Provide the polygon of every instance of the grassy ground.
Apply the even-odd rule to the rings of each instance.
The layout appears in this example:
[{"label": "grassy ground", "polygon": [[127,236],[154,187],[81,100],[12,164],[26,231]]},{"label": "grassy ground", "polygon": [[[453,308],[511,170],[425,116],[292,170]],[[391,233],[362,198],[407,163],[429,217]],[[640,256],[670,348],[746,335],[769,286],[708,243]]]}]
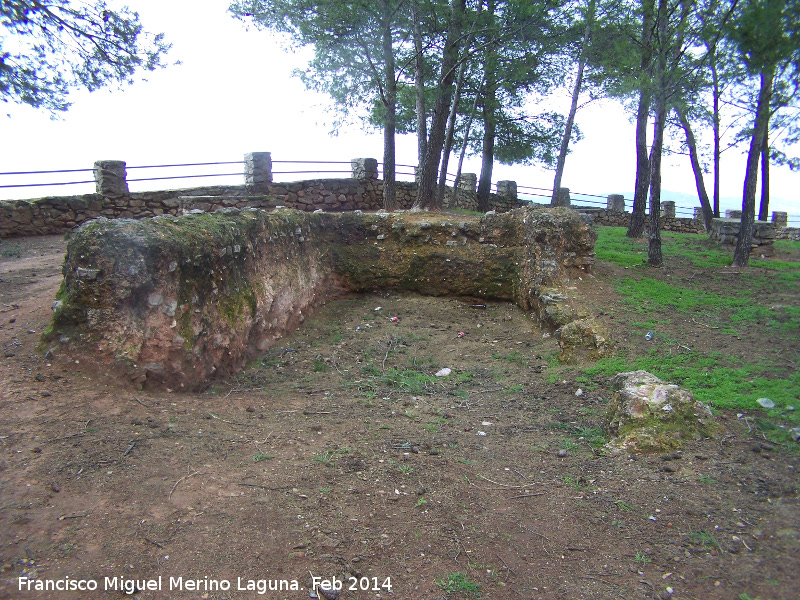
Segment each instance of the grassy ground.
[{"label": "grassy ground", "polygon": [[[757,423],[773,441],[789,442],[789,430],[800,425],[800,371],[796,369],[800,334],[800,307],[797,294],[800,287],[800,242],[776,241],[776,259],[752,260],[748,270],[735,271],[730,268],[731,254],[704,237],[690,234],[663,233],[665,271],[646,268],[646,243],[625,237],[625,228],[600,228],[596,251],[598,259],[622,268],[627,273],[612,280],[618,299],[617,313],[625,313],[625,321],[634,333],[655,332],[652,341],[640,353],[623,346],[617,354],[583,370],[585,379],[608,377],[623,371],[642,369],[692,390],[698,399],[718,409],[745,410],[761,409],[758,399],[769,398],[776,406],[765,411]],[[752,350],[735,354],[728,350],[746,334],[753,338]],[[688,342],[688,329],[700,332],[701,339]],[[687,329],[686,321],[694,325]]]}]

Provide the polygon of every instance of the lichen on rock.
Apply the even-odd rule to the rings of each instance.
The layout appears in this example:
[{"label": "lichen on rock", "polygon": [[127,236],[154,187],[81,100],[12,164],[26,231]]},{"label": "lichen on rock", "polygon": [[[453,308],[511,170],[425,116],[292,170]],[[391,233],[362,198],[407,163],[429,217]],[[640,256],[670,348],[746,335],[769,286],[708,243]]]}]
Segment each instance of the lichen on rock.
[{"label": "lichen on rock", "polygon": [[709,437],[718,427],[713,421],[713,414],[708,406],[694,399],[693,393],[674,384],[665,383],[646,370],[618,373],[611,381],[614,394],[606,413],[604,427],[607,433],[614,438],[609,445],[613,448],[644,452],[658,452],[681,448],[687,439]]}]

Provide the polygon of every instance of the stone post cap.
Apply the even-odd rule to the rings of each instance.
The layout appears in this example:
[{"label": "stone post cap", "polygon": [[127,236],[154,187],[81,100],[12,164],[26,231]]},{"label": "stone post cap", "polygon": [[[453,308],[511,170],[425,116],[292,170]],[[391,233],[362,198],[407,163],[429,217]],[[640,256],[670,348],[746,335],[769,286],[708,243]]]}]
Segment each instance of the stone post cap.
[{"label": "stone post cap", "polygon": [[788,213],[780,211],[772,211],[772,223],[779,227],[788,227]]},{"label": "stone post cap", "polygon": [[665,201],[661,203],[662,212],[662,216],[669,218],[676,218],[676,208],[675,201]]},{"label": "stone post cap", "polygon": [[607,196],[607,210],[614,212],[625,212],[625,200],[624,195],[620,194],[611,194]]},{"label": "stone post cap", "polygon": [[352,177],[356,179],[378,179],[378,163],[377,159],[371,158],[356,158],[351,160]]},{"label": "stone post cap", "polygon": [[553,197],[552,202],[552,206],[567,207],[571,207],[570,189],[566,187],[559,187]]},{"label": "stone post cap", "polygon": [[270,152],[251,152],[244,155],[244,169],[245,185],[257,191],[264,191],[267,185],[272,182],[272,164]]},{"label": "stone post cap", "polygon": [[459,189],[471,192],[475,192],[477,187],[477,174],[473,173],[462,173],[459,177],[458,181],[456,182]]},{"label": "stone post cap", "polygon": [[516,181],[508,180],[502,180],[497,182],[497,194],[500,196],[509,197],[513,199],[517,199],[517,185]]},{"label": "stone post cap", "polygon": [[129,190],[126,178],[126,162],[119,160],[99,160],[94,163],[93,172],[96,185],[96,193],[106,196],[112,197],[125,196],[129,194]]},{"label": "stone post cap", "polygon": [[727,209],[725,212],[725,218],[734,218],[741,219],[742,215],[742,211],[740,210],[735,210]]}]

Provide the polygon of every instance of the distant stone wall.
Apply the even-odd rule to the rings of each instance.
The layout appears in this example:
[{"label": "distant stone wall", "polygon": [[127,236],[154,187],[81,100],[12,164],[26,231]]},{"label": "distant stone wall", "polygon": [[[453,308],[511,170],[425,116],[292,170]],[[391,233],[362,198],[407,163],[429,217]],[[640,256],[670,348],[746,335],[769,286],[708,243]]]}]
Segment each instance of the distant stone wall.
[{"label": "distant stone wall", "polygon": [[[593,208],[575,207],[581,214],[585,214],[590,216],[593,223],[606,226],[621,226],[628,227],[630,223],[631,213],[627,212],[612,211],[604,208]],[[687,218],[666,217],[662,216],[661,221],[662,231],[702,234],[706,233],[702,220]]]},{"label": "distant stone wall", "polygon": [[[774,243],[777,233],[775,223],[763,221],[754,221],[750,256],[771,257],[775,255]],[[740,218],[715,218],[712,222],[712,229],[710,233],[710,237],[721,244],[733,247],[737,244],[741,223]]]},{"label": "distant stone wall", "polygon": [[[269,209],[280,206],[311,212],[320,209],[326,212],[337,212],[357,210],[372,211],[383,208],[383,180],[342,178],[338,179],[316,179],[284,183],[270,183],[262,185],[263,193],[254,194],[253,188],[246,186],[215,186],[152,192],[139,192],[110,196],[91,194],[72,196],[53,196],[30,200],[0,201],[0,238],[30,235],[63,234],[83,223],[99,217],[139,219],[163,215],[180,215],[195,210],[211,212],[224,208],[258,208]],[[454,204],[451,187],[446,190],[444,207],[477,210],[477,197],[474,191],[461,190]],[[408,209],[416,201],[418,185],[412,182],[397,182],[397,199],[400,207]],[[491,194],[489,203],[490,209],[503,213],[526,204],[514,198]]]}]

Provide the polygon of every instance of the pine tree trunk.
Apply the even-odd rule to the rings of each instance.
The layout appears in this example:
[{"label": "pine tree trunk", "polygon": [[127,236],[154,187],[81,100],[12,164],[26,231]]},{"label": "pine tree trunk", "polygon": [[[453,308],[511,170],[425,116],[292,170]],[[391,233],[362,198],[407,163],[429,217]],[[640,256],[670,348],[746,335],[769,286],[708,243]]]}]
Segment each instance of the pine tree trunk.
[{"label": "pine tree trunk", "polygon": [[385,91],[383,101],[386,108],[384,122],[383,188],[383,201],[384,209],[391,212],[397,209],[396,192],[396,174],[395,143],[396,121],[396,97],[397,89],[393,48],[387,0],[381,0],[381,7],[384,18],[382,36],[382,49],[384,64]]},{"label": "pine tree trunk", "polygon": [[642,47],[641,76],[644,80],[640,91],[639,104],[637,112],[636,135],[636,149],[637,165],[633,206],[630,223],[626,236],[639,239],[644,234],[645,218],[645,209],[647,201],[647,193],[650,180],[650,162],[648,158],[647,139],[646,133],[650,108],[651,98],[649,75],[652,71],[652,50],[651,46],[654,4],[653,0],[642,0],[643,15],[642,20]]},{"label": "pine tree trunk", "polygon": [[714,54],[711,61],[713,92],[713,124],[714,146],[714,172],[713,211],[714,217],[720,218],[720,161],[721,157],[720,142],[720,112],[719,108],[720,94],[716,58],[716,54]]},{"label": "pine tree trunk", "polygon": [[696,186],[702,209],[705,229],[710,233],[713,216],[713,212],[705,186],[702,170],[699,160],[696,141],[692,131],[691,126],[683,111],[675,109],[686,137],[686,142],[689,149],[690,155]]},{"label": "pine tree trunk", "polygon": [[586,56],[590,39],[591,27],[593,21],[595,9],[595,0],[589,0],[587,20],[582,43],[575,83],[572,94],[571,105],[562,139],[558,158],[557,162],[551,199],[551,206],[555,203],[556,195],[561,184],[567,154],[569,147],[569,143],[577,109],[586,61]]},{"label": "pine tree trunk", "polygon": [[754,129],[751,139],[748,154],[743,193],[741,225],[738,238],[733,257],[733,266],[748,266],[752,244],[752,239],[755,208],[755,202],[758,174],[758,164],[765,133],[768,125],[772,85],[776,68],[772,66],[761,72],[761,85],[757,107]]},{"label": "pine tree trunk", "polygon": [[438,206],[442,206],[444,198],[446,183],[447,171],[449,164],[449,160],[452,149],[456,121],[465,71],[466,61],[460,67],[455,90],[448,119],[445,141],[440,170],[436,201]]},{"label": "pine tree trunk", "polygon": [[769,125],[765,129],[761,152],[761,171],[762,177],[761,192],[758,221],[768,221],[769,197],[769,142],[768,138],[769,134]]},{"label": "pine tree trunk", "polygon": [[[456,202],[460,193],[459,184],[466,152],[470,136],[472,123],[473,122],[480,96],[480,94],[476,93],[471,110],[465,128],[464,138],[460,152],[453,190],[453,206],[456,207]],[[481,87],[483,83],[481,80]]]},{"label": "pine tree trunk", "polygon": [[655,96],[655,118],[653,144],[650,156],[650,215],[648,231],[649,244],[648,249],[648,265],[652,267],[661,267],[663,262],[660,233],[660,220],[661,168],[663,149],[664,130],[666,123],[667,110],[666,97],[667,93],[666,54],[667,50],[666,46],[668,18],[668,0],[659,0],[659,5],[657,17],[657,24],[659,43],[656,73],[654,78],[657,82],[657,90]]},{"label": "pine tree trunk", "polygon": [[450,104],[453,93],[453,85],[458,57],[464,15],[466,10],[466,0],[451,0],[451,14],[441,68],[441,73],[437,87],[437,96],[434,104],[429,137],[425,158],[421,167],[418,195],[413,208],[435,210],[440,208],[436,203],[436,181],[445,135],[445,131]]},{"label": "pine tree trunk", "polygon": [[417,124],[418,160],[418,165],[421,165],[426,153],[427,145],[427,115],[425,103],[424,59],[422,38],[418,0],[414,0],[411,5],[412,11],[413,24],[412,33],[415,51],[415,105]]}]

